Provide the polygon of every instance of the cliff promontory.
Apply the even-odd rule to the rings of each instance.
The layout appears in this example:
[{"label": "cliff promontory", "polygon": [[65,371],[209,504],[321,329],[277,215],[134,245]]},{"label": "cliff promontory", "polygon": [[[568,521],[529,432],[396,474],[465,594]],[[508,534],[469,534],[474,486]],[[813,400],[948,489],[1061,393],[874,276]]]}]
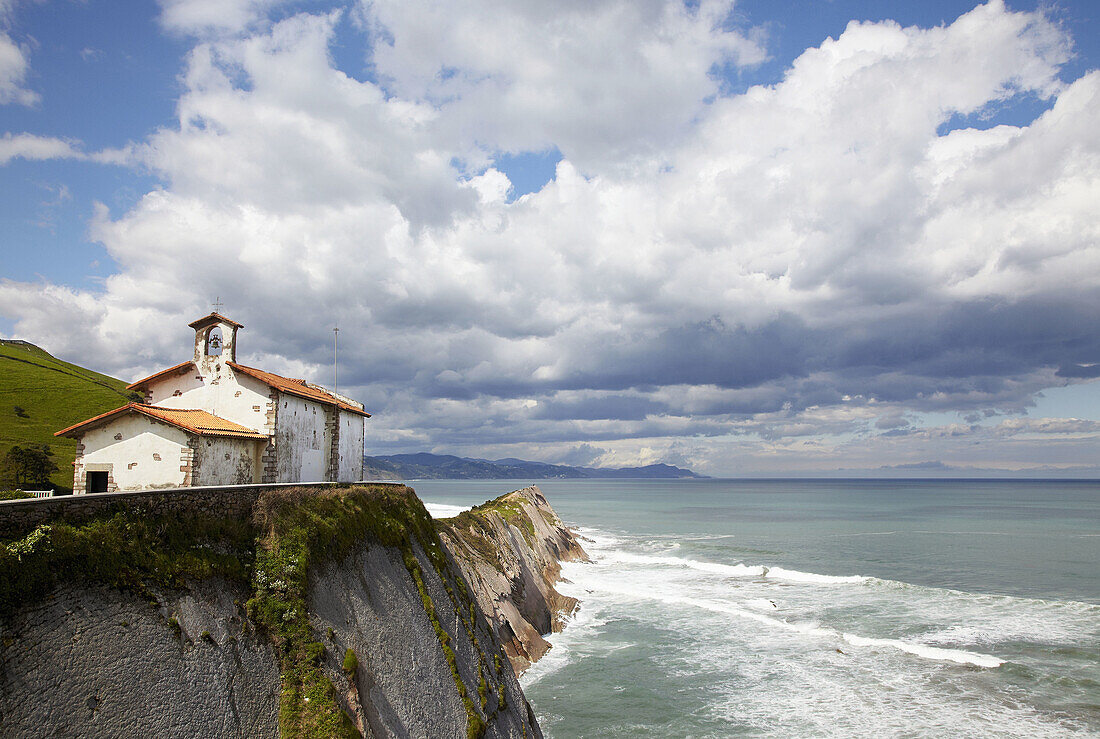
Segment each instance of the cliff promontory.
[{"label": "cliff promontory", "polygon": [[[68,520],[60,516],[0,542],[0,734],[6,737],[69,736],[247,737],[310,736],[540,737],[541,733],[506,659],[500,633],[499,613],[482,614],[485,585],[471,578],[471,572],[490,580],[486,566],[451,554],[436,527],[413,491],[400,485],[285,489],[260,492],[245,519],[205,512],[161,514],[118,504],[97,515]],[[539,585],[551,571],[554,547],[566,556],[573,548],[553,532],[555,516],[521,503],[534,531],[523,526],[510,554],[499,544],[502,571],[521,572],[516,613],[534,615],[539,597],[553,610],[564,604]],[[523,553],[520,542],[536,545]]]},{"label": "cliff promontory", "polygon": [[447,548],[453,553],[465,579],[473,588],[476,599],[492,625],[517,673],[525,669],[544,654],[550,646],[542,635],[561,629],[564,617],[572,614],[577,606],[576,599],[560,594],[554,586],[560,580],[561,562],[588,559],[576,536],[563,524],[538,487],[532,486],[505,495],[452,518],[436,521],[436,527]]}]

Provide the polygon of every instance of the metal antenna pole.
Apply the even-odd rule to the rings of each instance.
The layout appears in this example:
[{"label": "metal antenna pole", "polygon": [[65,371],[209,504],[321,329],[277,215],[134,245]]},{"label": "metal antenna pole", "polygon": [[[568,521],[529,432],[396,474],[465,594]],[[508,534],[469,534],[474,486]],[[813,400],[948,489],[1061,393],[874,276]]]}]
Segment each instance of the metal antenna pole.
[{"label": "metal antenna pole", "polygon": [[333,332],[334,330],[334,393],[339,391],[338,390],[338,328],[334,327]]}]

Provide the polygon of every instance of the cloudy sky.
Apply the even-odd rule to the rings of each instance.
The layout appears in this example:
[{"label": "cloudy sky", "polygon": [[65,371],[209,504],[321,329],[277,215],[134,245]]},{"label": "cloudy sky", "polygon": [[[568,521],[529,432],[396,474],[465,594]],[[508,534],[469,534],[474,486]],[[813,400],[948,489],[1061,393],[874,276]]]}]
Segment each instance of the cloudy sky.
[{"label": "cloudy sky", "polygon": [[368,453],[420,451],[617,466],[664,461],[714,475],[889,474],[1100,474],[1100,7],[1090,0],[890,3],[867,0],[454,0],[313,0],[0,0],[0,335],[33,341],[61,357],[128,380],[188,358],[191,321],[220,297],[226,314],[243,323],[240,361],[332,385],[332,326],[340,326],[340,387],[370,409]]}]

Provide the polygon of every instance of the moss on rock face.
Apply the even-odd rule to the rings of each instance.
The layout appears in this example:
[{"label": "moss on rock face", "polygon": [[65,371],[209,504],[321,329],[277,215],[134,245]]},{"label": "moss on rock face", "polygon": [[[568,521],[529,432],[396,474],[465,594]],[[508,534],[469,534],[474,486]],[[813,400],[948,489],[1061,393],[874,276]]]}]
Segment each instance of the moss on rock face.
[{"label": "moss on rock face", "polygon": [[489,501],[470,510],[475,513],[483,513],[496,512],[508,523],[521,531],[529,545],[534,545],[535,531],[534,524],[518,502],[510,498],[510,494]]},{"label": "moss on rock face", "polygon": [[506,523],[517,528],[522,534],[528,545],[534,546],[536,534],[534,524],[519,502],[512,498],[509,493],[463,512],[452,518],[434,520],[434,526],[438,532],[461,532],[456,538],[464,543],[470,550],[490,564],[498,569],[502,567],[500,560],[500,552],[494,538],[493,526],[486,519],[493,513],[498,514]]},{"label": "moss on rock face", "polygon": [[468,581],[475,586],[476,597],[517,673],[522,672],[547,651],[549,644],[541,635],[559,629],[566,615],[573,613],[578,601],[559,594],[553,585],[559,581],[561,562],[588,558],[575,535],[565,526],[537,487],[532,486],[511,492],[453,517],[435,521],[435,527]]},{"label": "moss on rock face", "polygon": [[491,531],[482,516],[467,510],[450,519],[438,519],[433,522],[437,531],[444,531],[448,529],[456,529],[463,532],[462,539],[469,547],[478,556],[494,566],[499,566],[499,551],[491,536]]},{"label": "moss on rock face", "polygon": [[342,667],[343,671],[350,677],[354,677],[358,669],[359,664],[357,656],[353,649],[349,647],[345,652]]},{"label": "moss on rock face", "polygon": [[257,503],[254,519],[263,532],[253,580],[254,597],[248,603],[248,613],[272,635],[283,661],[283,692],[281,697],[280,726],[284,736],[336,736],[355,729],[335,701],[335,691],[320,667],[325,646],[313,638],[306,612],[307,575],[311,567],[326,560],[341,560],[364,540],[399,549],[438,639],[467,714],[467,737],[481,737],[488,727],[474,703],[460,673],[451,638],[440,623],[413,546],[418,546],[439,576],[467,635],[478,653],[479,675],[488,661],[474,633],[474,605],[468,587],[452,569],[429,515],[411,489],[403,486],[358,486],[326,489],[288,488],[265,493]]},{"label": "moss on rock face", "polygon": [[59,582],[98,583],[146,594],[148,584],[179,589],[184,583],[218,575],[241,582],[249,580],[255,532],[249,523],[203,516],[175,517],[142,517],[121,509],[110,515],[75,526],[62,521],[40,525],[24,538],[0,543],[0,618],[7,616],[17,607],[44,596]]},{"label": "moss on rock face", "polygon": [[[277,646],[284,683],[280,701],[280,725],[283,736],[321,736],[359,735],[351,721],[336,702],[335,689],[321,668],[325,646],[314,638],[306,608],[309,569],[327,560],[341,560],[364,540],[402,550],[406,566],[420,590],[425,609],[439,633],[438,620],[434,618],[434,609],[423,587],[419,565],[413,566],[412,541],[417,541],[439,569],[447,564],[427,511],[408,487],[359,486],[327,489],[289,488],[266,492],[257,502],[253,516],[262,533],[257,553],[252,596],[247,605],[249,616],[268,633]],[[445,630],[439,640],[457,676]],[[459,677],[455,679],[461,696],[466,690]]]}]

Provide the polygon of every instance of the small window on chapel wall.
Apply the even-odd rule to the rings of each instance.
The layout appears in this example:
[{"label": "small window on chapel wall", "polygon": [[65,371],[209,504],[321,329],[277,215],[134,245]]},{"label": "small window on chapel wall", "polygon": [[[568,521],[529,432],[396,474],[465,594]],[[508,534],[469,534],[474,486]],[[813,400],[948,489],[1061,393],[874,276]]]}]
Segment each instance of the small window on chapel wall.
[{"label": "small window on chapel wall", "polygon": [[216,326],[210,330],[207,336],[205,352],[206,356],[220,356],[222,352],[223,339],[220,327]]}]

